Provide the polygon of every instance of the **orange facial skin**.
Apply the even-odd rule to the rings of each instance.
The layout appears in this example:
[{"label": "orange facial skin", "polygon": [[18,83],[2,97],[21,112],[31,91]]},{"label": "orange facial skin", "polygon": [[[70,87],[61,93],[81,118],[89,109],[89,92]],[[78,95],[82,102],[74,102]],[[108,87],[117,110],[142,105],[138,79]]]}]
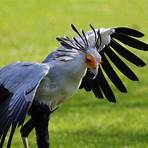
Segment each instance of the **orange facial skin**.
[{"label": "orange facial skin", "polygon": [[86,54],[86,63],[88,68],[95,69],[97,68],[98,63],[94,57],[90,54]]}]

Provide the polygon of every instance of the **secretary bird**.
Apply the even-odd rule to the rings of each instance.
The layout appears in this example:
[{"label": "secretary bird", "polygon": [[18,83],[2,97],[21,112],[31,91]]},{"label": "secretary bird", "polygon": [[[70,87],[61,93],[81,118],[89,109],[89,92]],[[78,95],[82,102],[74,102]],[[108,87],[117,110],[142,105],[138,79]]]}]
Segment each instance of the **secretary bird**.
[{"label": "secretary bird", "polygon": [[[116,66],[118,70],[131,80],[138,81],[137,77],[131,69],[124,62],[124,58],[128,61],[139,67],[142,67],[146,65],[144,61],[130,51],[126,49],[125,45],[144,51],[148,51],[148,44],[145,43],[137,39],[143,37],[143,33],[133,29],[125,27],[120,27],[104,29],[105,28],[97,29],[90,25],[91,30],[87,32],[79,32],[74,25],[71,25],[72,28],[78,35],[72,39],[68,37],[57,37],[56,39],[62,45],[56,50],[48,55],[42,63],[18,62],[8,65],[0,69],[0,148],[3,147],[8,130],[10,130],[10,134],[7,143],[7,148],[11,148],[11,143],[16,127],[21,127],[21,135],[23,140],[24,148],[29,148],[27,138],[30,132],[35,128],[37,139],[37,144],[38,148],[49,148],[50,146],[48,128],[50,114],[65,100],[70,97],[79,89],[84,89],[87,91],[92,91],[97,98],[106,98],[111,102],[116,102],[115,96],[106,78],[107,76],[120,92],[128,92],[121,79],[112,67],[111,62]],[[30,114],[30,118],[24,125],[24,121],[27,114]]]}]

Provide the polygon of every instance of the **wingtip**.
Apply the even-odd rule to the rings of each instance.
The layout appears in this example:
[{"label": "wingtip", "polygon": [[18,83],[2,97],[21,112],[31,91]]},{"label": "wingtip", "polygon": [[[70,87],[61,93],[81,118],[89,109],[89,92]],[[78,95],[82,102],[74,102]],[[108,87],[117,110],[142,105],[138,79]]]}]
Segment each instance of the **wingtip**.
[{"label": "wingtip", "polygon": [[138,77],[136,76],[130,79],[133,81],[139,81]]},{"label": "wingtip", "polygon": [[146,63],[144,62],[140,64],[139,63],[138,67],[142,67],[146,66]]},{"label": "wingtip", "polygon": [[109,102],[114,103],[116,103],[117,102],[115,97],[107,100],[109,100]]},{"label": "wingtip", "polygon": [[128,92],[126,88],[123,89],[119,91],[123,92],[121,93],[127,93]]}]

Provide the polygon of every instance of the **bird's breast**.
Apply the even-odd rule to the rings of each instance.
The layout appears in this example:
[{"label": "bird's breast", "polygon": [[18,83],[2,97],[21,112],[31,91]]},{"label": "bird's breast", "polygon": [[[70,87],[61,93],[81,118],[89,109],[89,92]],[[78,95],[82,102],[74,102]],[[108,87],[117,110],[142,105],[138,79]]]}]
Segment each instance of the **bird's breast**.
[{"label": "bird's breast", "polygon": [[82,78],[86,72],[86,68],[83,60],[82,59],[78,59],[78,60],[73,61],[62,64],[54,64],[53,68],[52,66],[50,70],[50,71],[46,77],[42,80],[37,90],[35,98],[36,99],[39,101],[42,101],[48,104],[51,109],[53,109],[59,105],[60,104],[64,102],[64,100],[65,100],[73,95],[79,87],[79,85],[81,82]]},{"label": "bird's breast", "polygon": [[35,98],[36,99],[39,101],[41,101],[47,103],[51,109],[54,109],[55,108],[62,103],[67,99],[73,95],[75,93],[79,86],[80,80],[70,80],[65,81],[62,79],[58,81],[52,82],[49,80],[51,79],[45,78],[41,83],[38,88],[37,91]]}]

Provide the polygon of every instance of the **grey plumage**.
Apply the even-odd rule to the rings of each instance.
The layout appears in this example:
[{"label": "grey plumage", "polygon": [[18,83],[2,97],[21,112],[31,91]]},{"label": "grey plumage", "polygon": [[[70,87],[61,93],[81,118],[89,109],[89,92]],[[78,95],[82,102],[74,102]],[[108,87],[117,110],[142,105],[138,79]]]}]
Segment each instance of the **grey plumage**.
[{"label": "grey plumage", "polygon": [[[12,134],[13,134],[16,127],[18,124],[18,126],[23,124],[25,116],[29,109],[33,100],[36,90],[40,82],[43,78],[48,72],[50,67],[46,64],[28,63],[22,63],[18,62],[7,66],[1,69],[0,72],[0,84],[1,86],[2,84],[5,89],[9,90],[10,94],[3,102],[0,102],[0,132],[1,142],[0,147],[2,147],[7,132],[11,125],[12,125],[12,129],[11,130]],[[8,144],[10,145],[11,138],[10,137]]]},{"label": "grey plumage", "polygon": [[[127,92],[127,91],[122,81],[112,67],[109,61],[112,61],[123,74],[132,80],[138,80],[137,76],[133,73],[131,69],[122,61],[118,55],[119,54],[129,61],[137,66],[144,66],[145,64],[141,59],[121,45],[116,41],[114,39],[118,40],[129,46],[142,50],[148,50],[148,44],[145,43],[134,38],[142,37],[143,33],[140,32],[133,29],[122,27],[107,29],[95,29],[90,25],[92,30],[85,33],[82,30],[82,36],[78,31],[72,24],[72,29],[79,35],[72,39],[65,37],[57,38],[61,45],[57,50],[48,55],[42,63],[37,63],[19,62],[12,64],[6,66],[0,69],[0,138],[1,140],[0,147],[2,147],[6,136],[9,129],[11,126],[11,133],[8,142],[7,147],[9,148],[11,145],[11,141],[16,127],[22,125],[24,122],[25,117],[29,110],[33,102],[36,101],[47,104],[51,111],[60,105],[64,100],[68,98],[80,88],[81,89],[83,88],[87,91],[93,91],[96,97],[101,98],[105,97],[112,102],[116,102],[115,96],[104,75],[104,71],[110,79],[117,88],[122,92]],[[101,64],[101,58],[103,62],[102,65],[93,65],[89,64],[90,60],[94,60],[93,62]],[[117,54],[114,52],[115,50]]]}]

